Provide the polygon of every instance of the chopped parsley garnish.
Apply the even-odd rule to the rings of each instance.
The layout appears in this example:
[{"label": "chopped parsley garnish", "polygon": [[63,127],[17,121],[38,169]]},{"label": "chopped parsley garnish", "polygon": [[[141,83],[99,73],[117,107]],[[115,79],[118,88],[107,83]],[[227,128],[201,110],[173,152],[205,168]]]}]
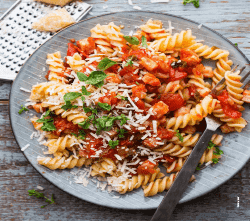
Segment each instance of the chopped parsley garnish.
[{"label": "chopped parsley garnish", "polygon": [[237,47],[238,47],[238,43],[233,44]]},{"label": "chopped parsley garnish", "polygon": [[89,96],[91,93],[87,91],[86,87],[84,86],[82,86],[82,95],[84,95]]},{"label": "chopped parsley garnish", "polygon": [[114,141],[110,140],[109,141],[109,145],[111,149],[115,149],[116,146],[119,145],[119,140]]},{"label": "chopped parsley garnish", "polygon": [[219,162],[219,159],[217,158],[213,158],[212,161],[215,165],[216,164]]},{"label": "chopped parsley garnish", "polygon": [[[48,206],[50,204],[54,204],[55,202],[53,194],[52,195],[50,199],[44,196],[44,194],[37,191],[33,189],[34,190],[28,190],[29,196],[34,196],[38,198],[44,198],[45,200],[45,202],[49,203]],[[40,207],[43,208],[47,206],[47,205],[45,205],[43,206]]]},{"label": "chopped parsley garnish", "polygon": [[126,130],[122,128],[122,129],[116,131],[119,133],[118,136],[120,138],[124,138],[124,134],[128,132]]},{"label": "chopped parsley garnish", "polygon": [[88,129],[90,127],[90,123],[91,124],[89,119],[87,119],[82,122],[81,122],[77,124],[83,128],[84,129]]},{"label": "chopped parsley garnish", "polygon": [[66,111],[69,109],[75,108],[79,107],[76,105],[72,105],[70,101],[66,101],[66,104],[60,107]]},{"label": "chopped parsley garnish", "polygon": [[81,72],[77,72],[77,75],[80,81],[85,81],[86,84],[90,84],[95,86],[99,88],[99,87],[103,86],[104,82],[103,80],[108,76],[102,71],[92,71],[89,76],[87,76],[83,73]]},{"label": "chopped parsley garnish", "polygon": [[201,165],[200,162],[196,168],[196,170],[201,170],[200,165],[201,167]]},{"label": "chopped parsley garnish", "polygon": [[140,84],[136,81],[135,83],[138,85]]},{"label": "chopped parsley garnish", "polygon": [[101,60],[97,67],[97,68],[101,70],[105,70],[116,64],[116,62],[109,59],[110,58],[105,57],[105,58]]},{"label": "chopped parsley garnish", "polygon": [[132,68],[133,64],[132,58],[128,61],[127,62],[124,67],[129,66],[131,66]]},{"label": "chopped parsley garnish", "polygon": [[209,141],[207,149],[212,149],[215,145],[212,141]]},{"label": "chopped parsley garnish", "polygon": [[199,0],[183,0],[183,4],[186,5],[188,3],[193,3],[193,5],[197,8],[199,8]]},{"label": "chopped parsley garnish", "polygon": [[20,114],[24,113],[22,112],[25,111],[29,111],[27,108],[22,105],[21,104],[21,109],[17,112]]},{"label": "chopped parsley garnish", "polygon": [[83,105],[83,109],[85,113],[91,112],[97,114],[97,109],[89,107],[86,107],[84,103]]},{"label": "chopped parsley garnish", "polygon": [[43,127],[42,125],[41,130],[46,131],[55,131],[56,129],[55,125],[53,124],[54,120],[51,116],[50,118],[51,113],[49,109],[48,111],[46,111],[42,118],[37,120],[36,122],[41,123],[43,123]]},{"label": "chopped parsley garnish", "polygon": [[176,135],[181,142],[183,142],[184,138],[183,137],[179,132],[179,130],[176,130]]},{"label": "chopped parsley garnish", "polygon": [[102,108],[103,110],[110,111],[111,109],[111,105],[107,104],[109,103],[104,103],[98,102],[98,106]]},{"label": "chopped parsley garnish", "polygon": [[128,101],[128,98],[120,95],[115,96],[119,99],[123,100]]},{"label": "chopped parsley garnish", "polygon": [[125,36],[124,34],[123,38],[128,42],[133,45],[139,45],[140,43],[137,37],[129,36]]},{"label": "chopped parsley garnish", "polygon": [[79,139],[80,139],[84,140],[86,135],[87,134],[83,131],[85,130],[79,130],[79,135],[75,134],[77,133],[72,133],[72,135],[73,135]]},{"label": "chopped parsley garnish", "polygon": [[213,154],[216,155],[220,156],[220,155],[224,153],[224,152],[217,147],[215,147],[215,150]]},{"label": "chopped parsley garnish", "polygon": [[143,47],[148,48],[147,41],[146,37],[144,36],[143,35],[141,39],[142,45]]}]

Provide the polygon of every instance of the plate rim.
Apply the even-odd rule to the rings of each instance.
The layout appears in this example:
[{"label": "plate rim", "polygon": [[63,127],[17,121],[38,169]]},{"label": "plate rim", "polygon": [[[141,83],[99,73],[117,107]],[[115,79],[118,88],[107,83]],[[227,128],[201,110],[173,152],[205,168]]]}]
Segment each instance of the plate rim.
[{"label": "plate rim", "polygon": [[[92,17],[81,20],[71,25],[64,28],[56,33],[50,38],[48,39],[39,46],[29,57],[24,63],[18,73],[16,77],[12,83],[12,85],[9,96],[9,101],[11,100],[14,81],[19,78],[20,74],[19,73],[23,70],[25,65],[29,61],[36,51],[40,49],[43,45],[63,31],[71,27],[95,18],[111,15],[114,15],[120,13],[147,13],[165,15],[176,18],[185,20],[194,24],[198,25],[202,24],[193,20],[185,18],[181,16],[175,15],[168,13],[156,12],[144,10],[137,11],[135,10],[130,10],[132,11],[127,11],[115,12],[107,13],[96,16],[92,16]],[[24,151],[21,151],[25,158],[37,172],[45,179],[50,183],[56,187],[64,192],[81,200],[83,200],[93,204],[106,207],[115,209],[128,210],[146,210],[155,209],[158,207],[138,208],[125,208],[110,206],[106,204],[100,203],[98,202],[100,201],[94,202],[92,201],[87,199],[83,199],[78,196],[74,195],[66,190],[58,186],[51,181],[46,177],[44,176],[42,172],[38,170],[28,158]],[[226,182],[228,181],[236,174],[246,165],[250,158],[249,154],[248,158],[244,164],[235,172],[234,172],[218,185],[214,187],[211,189],[205,191],[199,195],[195,195],[186,200],[180,200],[178,204],[180,204],[185,203],[204,196],[204,195],[209,193],[218,188]],[[203,26],[214,33],[218,35],[226,41],[236,48],[244,58],[245,58],[249,65],[250,61],[245,54],[228,39],[218,32],[213,29],[210,28],[203,24],[201,25]],[[13,123],[14,123],[11,117],[11,102],[9,102],[9,112],[8,110],[9,116],[11,129],[15,140],[20,149],[21,150],[21,147],[18,142],[15,134],[13,128],[14,128]]]}]

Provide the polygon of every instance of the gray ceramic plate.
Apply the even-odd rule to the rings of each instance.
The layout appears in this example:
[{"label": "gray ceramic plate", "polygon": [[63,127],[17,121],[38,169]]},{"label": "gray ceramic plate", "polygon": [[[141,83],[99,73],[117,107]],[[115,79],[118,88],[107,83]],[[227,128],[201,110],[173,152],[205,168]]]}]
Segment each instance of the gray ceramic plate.
[{"label": "gray ceramic plate", "polygon": [[[16,140],[21,148],[30,143],[30,147],[25,150],[24,154],[33,166],[49,181],[61,189],[81,199],[100,205],[116,208],[127,209],[151,209],[155,208],[160,204],[165,192],[149,198],[145,198],[141,189],[129,193],[118,198],[113,198],[117,193],[110,194],[96,189],[96,184],[90,181],[87,187],[73,182],[73,176],[69,170],[63,170],[51,171],[37,164],[36,159],[38,155],[43,156],[42,148],[35,139],[30,140],[30,136],[34,129],[28,119],[30,116],[27,114],[18,115],[18,111],[21,106],[30,95],[20,90],[20,87],[31,89],[34,84],[45,81],[44,76],[48,69],[46,62],[46,54],[54,52],[58,50],[62,52],[62,57],[66,55],[68,39],[73,38],[77,40],[90,36],[90,29],[99,23],[106,24],[112,21],[116,24],[125,24],[125,29],[121,31],[127,35],[130,30],[151,18],[163,21],[165,27],[168,27],[168,21],[171,21],[177,33],[184,29],[191,28],[194,35],[199,39],[203,39],[207,45],[212,46],[214,45],[230,51],[230,58],[236,63],[242,66],[249,63],[248,59],[229,41],[214,31],[204,26],[198,29],[198,23],[168,14],[164,14],[147,12],[137,12],[122,12],[104,15],[86,20],[80,22],[61,31],[45,43],[37,50],[33,54],[21,69],[12,87],[10,99],[10,114],[12,127]],[[190,184],[182,198],[180,203],[186,202],[209,192],[228,180],[242,168],[248,160],[250,155],[249,136],[249,125],[240,133],[234,133],[226,135],[221,148],[224,152],[222,159],[217,165],[211,166],[202,171],[196,172],[196,181]],[[250,118],[249,107],[247,105],[243,115],[248,122]],[[245,73],[250,70],[249,66]],[[35,112],[29,111],[35,115]],[[73,169],[74,172],[79,169]],[[45,67],[46,71],[42,71]]]}]

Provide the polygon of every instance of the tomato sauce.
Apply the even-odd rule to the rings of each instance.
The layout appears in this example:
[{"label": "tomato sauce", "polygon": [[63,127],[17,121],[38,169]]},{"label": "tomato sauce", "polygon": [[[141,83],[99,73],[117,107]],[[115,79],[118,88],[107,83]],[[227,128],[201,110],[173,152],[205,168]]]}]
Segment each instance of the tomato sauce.
[{"label": "tomato sauce", "polygon": [[60,136],[61,133],[70,133],[68,134],[74,133],[78,134],[79,129],[78,125],[73,124],[72,122],[67,120],[66,118],[62,118],[61,116],[52,117],[54,118],[54,124],[56,128],[56,131],[54,131],[55,134],[59,136]]}]

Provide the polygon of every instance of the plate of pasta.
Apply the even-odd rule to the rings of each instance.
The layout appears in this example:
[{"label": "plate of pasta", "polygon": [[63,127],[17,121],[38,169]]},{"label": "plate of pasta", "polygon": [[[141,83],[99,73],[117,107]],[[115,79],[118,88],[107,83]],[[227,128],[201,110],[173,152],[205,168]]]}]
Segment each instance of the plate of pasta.
[{"label": "plate of pasta", "polygon": [[[250,101],[249,92],[241,82],[242,75],[232,70],[233,63],[243,66],[250,63],[239,49],[218,33],[198,23],[168,14],[138,12],[122,12],[104,15],[79,22],[59,32],[35,51],[24,65],[13,84],[10,99],[10,110],[11,124],[16,140],[24,154],[33,166],[47,179],[61,189],[78,198],[97,204],[114,208],[131,209],[150,209],[157,208],[165,194],[175,179],[202,133],[200,129],[204,123],[203,119],[210,113],[224,123],[213,136],[180,203],[186,202],[209,192],[229,179],[240,170],[249,159],[249,127],[247,123],[249,116],[249,107],[243,104]],[[225,76],[225,81],[216,94],[211,94],[211,88]],[[243,75],[250,70],[248,65]]]}]

